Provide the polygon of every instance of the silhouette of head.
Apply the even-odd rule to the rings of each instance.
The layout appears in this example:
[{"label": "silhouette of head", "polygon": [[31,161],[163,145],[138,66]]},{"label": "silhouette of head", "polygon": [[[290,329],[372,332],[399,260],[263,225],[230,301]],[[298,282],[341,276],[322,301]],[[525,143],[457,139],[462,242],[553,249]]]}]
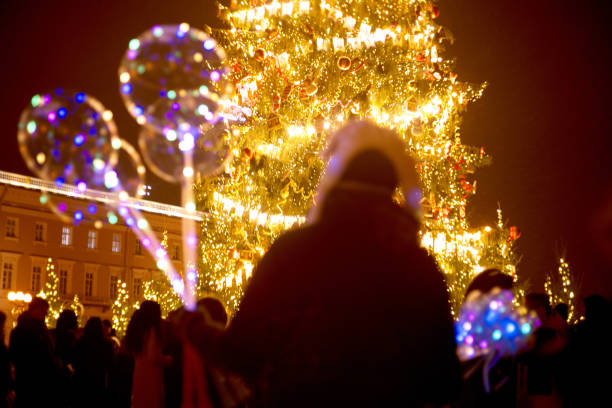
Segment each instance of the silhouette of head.
[{"label": "silhouette of head", "polygon": [[78,327],[78,320],[75,312],[70,309],[66,309],[61,312],[58,318],[56,328],[57,331],[65,331],[76,330]]},{"label": "silhouette of head", "polygon": [[125,339],[125,345],[127,350],[133,354],[138,354],[143,350],[145,338],[152,328],[158,336],[161,336],[161,312],[160,305],[156,302],[147,300],[147,301],[142,302],[140,308],[134,312],[127,328]]},{"label": "silhouette of head", "polygon": [[197,302],[198,308],[203,308],[211,319],[214,322],[225,327],[227,324],[228,318],[227,313],[222,303],[217,299],[213,297],[206,297],[201,299]]},{"label": "silhouette of head", "polygon": [[388,157],[378,150],[369,149],[359,153],[350,161],[341,176],[339,181],[358,183],[367,186],[378,187],[387,190],[390,195],[400,183],[395,169]]},{"label": "silhouette of head", "polygon": [[28,312],[31,317],[37,320],[44,321],[49,309],[49,303],[45,299],[38,297],[33,298],[28,307]]},{"label": "silhouette of head", "polygon": [[103,338],[103,333],[102,322],[99,317],[90,317],[87,322],[84,329],[84,333],[83,337],[90,339],[98,339]]},{"label": "silhouette of head", "polygon": [[511,276],[503,273],[497,269],[492,268],[483,271],[476,276],[470,283],[465,294],[465,298],[471,292],[477,290],[483,293],[486,293],[490,291],[495,287],[499,287],[500,289],[511,290],[513,285],[513,280]]},{"label": "silhouette of head", "polygon": [[103,332],[105,337],[107,337],[111,335],[112,325],[110,321],[111,320],[105,319],[102,322],[103,328]]},{"label": "silhouette of head", "polygon": [[525,301],[525,305],[528,310],[532,310],[537,313],[539,318],[543,321],[550,315],[552,309],[550,305],[549,298],[546,294],[542,293],[531,293],[526,296]]}]

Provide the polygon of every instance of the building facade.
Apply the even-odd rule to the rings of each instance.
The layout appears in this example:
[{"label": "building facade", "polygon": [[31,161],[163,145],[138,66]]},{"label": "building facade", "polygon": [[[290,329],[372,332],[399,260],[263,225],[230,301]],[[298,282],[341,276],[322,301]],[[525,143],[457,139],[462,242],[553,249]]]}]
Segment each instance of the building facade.
[{"label": "building facade", "polygon": [[[76,187],[67,185],[58,186],[40,179],[0,171],[0,309],[7,314],[7,329],[16,319],[16,303],[8,299],[9,292],[19,291],[34,296],[44,288],[48,259],[52,258],[59,281],[59,291],[62,298],[69,303],[77,294],[84,307],[83,322],[92,315],[110,319],[111,313],[110,307],[117,295],[117,287],[119,280],[127,283],[130,303],[142,301],[144,282],[153,279],[165,279],[152,258],[128,226],[119,218],[117,223],[109,224],[106,213],[113,210],[106,205],[113,196],[98,192],[80,192]],[[201,222],[203,213],[189,213],[183,208],[144,200],[132,199],[128,205],[140,209],[160,240],[166,236],[168,254],[178,272],[182,270],[181,226],[183,218],[191,218]],[[96,209],[95,214],[90,213],[92,208]],[[79,212],[80,216],[71,216]],[[63,210],[60,214],[57,207]]]}]

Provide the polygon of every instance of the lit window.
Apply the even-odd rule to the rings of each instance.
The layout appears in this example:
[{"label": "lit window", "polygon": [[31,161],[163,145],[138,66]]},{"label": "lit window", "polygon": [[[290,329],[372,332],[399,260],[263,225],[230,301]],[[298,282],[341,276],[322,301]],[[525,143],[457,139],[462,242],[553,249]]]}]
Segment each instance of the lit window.
[{"label": "lit window", "polygon": [[34,240],[38,242],[45,242],[46,238],[46,224],[41,222],[37,222],[35,225],[35,235]]},{"label": "lit window", "polygon": [[117,298],[118,294],[118,277],[116,276],[110,276],[110,298],[111,300],[115,300]]},{"label": "lit window", "polygon": [[112,252],[118,253],[121,252],[121,238],[119,233],[113,233],[112,240]]},{"label": "lit window", "polygon": [[42,276],[41,267],[39,266],[34,266],[32,272],[32,281],[31,290],[35,293],[36,293],[40,292],[41,288],[41,274]]},{"label": "lit window", "polygon": [[7,218],[6,223],[5,236],[9,238],[17,238],[18,234],[18,220],[17,218],[9,217],[11,218]]},{"label": "lit window", "polygon": [[11,263],[6,262],[3,264],[2,279],[2,289],[11,289],[13,270],[13,264]]},{"label": "lit window", "polygon": [[138,299],[141,297],[142,291],[142,279],[138,278],[135,278],[134,281],[134,296],[137,300]]},{"label": "lit window", "polygon": [[89,230],[88,233],[88,241],[87,245],[88,249],[96,249],[97,247],[97,231],[91,230]]},{"label": "lit window", "polygon": [[142,253],[142,245],[140,240],[137,240],[136,243],[135,254],[137,255],[141,255]]},{"label": "lit window", "polygon": [[67,291],[68,275],[68,271],[64,269],[60,269],[59,274],[59,292],[61,295],[65,295]]},{"label": "lit window", "polygon": [[61,243],[62,246],[68,246],[72,245],[72,228],[68,226],[63,226],[62,228]]},{"label": "lit window", "polygon": [[85,296],[91,297],[93,294],[93,272],[86,272],[85,277]]}]

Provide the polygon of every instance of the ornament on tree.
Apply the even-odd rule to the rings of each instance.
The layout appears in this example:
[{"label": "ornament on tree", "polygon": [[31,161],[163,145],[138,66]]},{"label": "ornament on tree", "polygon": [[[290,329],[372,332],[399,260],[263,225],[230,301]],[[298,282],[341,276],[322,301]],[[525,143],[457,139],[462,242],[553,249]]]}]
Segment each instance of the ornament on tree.
[{"label": "ornament on tree", "polygon": [[278,114],[276,113],[271,113],[268,117],[267,121],[267,125],[270,130],[280,129],[281,125],[280,118]]},{"label": "ornament on tree", "polygon": [[276,39],[280,36],[280,32],[277,30],[267,29],[266,31],[267,35],[267,37],[266,35],[267,40],[272,41]]},{"label": "ornament on tree", "polygon": [[439,15],[439,8],[437,6],[433,6],[432,8],[431,15],[432,19],[436,19]]},{"label": "ornament on tree", "polygon": [[407,106],[408,110],[412,112],[416,112],[418,108],[418,105],[417,100],[415,97],[411,97],[408,101]]},{"label": "ornament on tree", "polygon": [[280,108],[281,103],[281,99],[280,95],[276,94],[272,97],[272,110],[273,112],[277,112]]},{"label": "ornament on tree", "polygon": [[338,58],[337,63],[338,68],[343,71],[347,71],[351,68],[352,62],[350,58],[345,56],[342,56]]},{"label": "ornament on tree", "polygon": [[515,226],[510,226],[509,229],[509,235],[510,239],[515,240],[516,240],[520,237],[521,233],[521,231]]},{"label": "ornament on tree", "polygon": [[263,48],[259,48],[255,50],[253,56],[255,60],[262,62],[265,60],[266,56],[266,52]]},{"label": "ornament on tree", "polygon": [[312,79],[307,79],[302,83],[301,90],[304,94],[308,96],[312,96],[316,94],[318,90],[318,86],[314,83]]},{"label": "ornament on tree", "polygon": [[422,135],[423,133],[423,122],[420,118],[416,118],[412,123],[411,131],[412,135],[417,137]]},{"label": "ornament on tree", "polygon": [[361,59],[357,57],[351,61],[352,71],[353,72],[355,73],[359,71],[365,66],[366,62],[366,60],[365,59]]},{"label": "ornament on tree", "polygon": [[281,95],[281,100],[284,101],[288,100],[288,99],[293,88],[293,84],[289,84],[285,86]]}]

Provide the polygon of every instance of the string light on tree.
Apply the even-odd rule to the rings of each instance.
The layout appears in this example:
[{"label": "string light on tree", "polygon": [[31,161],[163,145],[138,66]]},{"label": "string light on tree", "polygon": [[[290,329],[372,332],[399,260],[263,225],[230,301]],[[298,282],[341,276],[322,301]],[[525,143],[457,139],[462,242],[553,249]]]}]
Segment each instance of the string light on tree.
[{"label": "string light on tree", "polygon": [[117,287],[118,287],[116,298],[111,306],[112,316],[112,323],[119,337],[124,337],[131,315],[132,308],[129,303],[129,296],[126,283],[118,279]]},{"label": "string light on tree", "polygon": [[63,303],[59,293],[59,277],[55,271],[55,266],[52,258],[48,258],[46,268],[46,276],[44,289],[37,295],[47,300],[49,304],[49,310],[45,320],[48,327],[52,328],[56,326],[56,323],[62,310]]},{"label": "string light on tree", "polygon": [[495,266],[515,276],[518,259],[513,252],[518,233],[511,233],[500,218],[497,228],[474,228],[468,224],[466,211],[469,199],[476,191],[475,171],[491,162],[483,147],[464,146],[459,130],[462,113],[468,103],[479,98],[486,86],[459,82],[452,60],[444,57],[445,46],[453,39],[446,29],[437,23],[438,10],[432,1],[386,0],[369,3],[342,0],[266,2],[257,0],[235,0],[230,7],[220,6],[222,17],[229,29],[207,29],[225,50],[230,71],[227,76],[236,90],[233,103],[243,107],[247,120],[233,126],[237,131],[229,141],[234,158],[220,177],[200,182],[196,190],[199,207],[208,213],[201,232],[202,276],[199,289],[217,291],[231,309],[238,305],[251,270],[280,233],[303,222],[324,165],[319,155],[331,133],[351,118],[367,118],[398,132],[416,162],[424,195],[425,217],[421,233],[423,244],[435,257],[446,275],[453,306],[457,310],[469,281],[483,266]]},{"label": "string light on tree", "polygon": [[547,273],[545,280],[545,290],[549,298],[550,303],[553,307],[561,303],[568,305],[568,323],[576,323],[579,319],[576,313],[576,305],[577,289],[575,279],[569,264],[563,256],[558,260],[558,266],[556,271]]},{"label": "string light on tree", "polygon": [[[166,318],[170,312],[176,310],[181,307],[182,301],[181,299],[172,288],[172,286],[169,280],[162,277],[161,278],[145,281],[143,293],[144,299],[154,301],[160,304],[163,319]],[[165,229],[162,233],[162,238],[161,245],[167,252],[168,248],[168,231]]]}]

